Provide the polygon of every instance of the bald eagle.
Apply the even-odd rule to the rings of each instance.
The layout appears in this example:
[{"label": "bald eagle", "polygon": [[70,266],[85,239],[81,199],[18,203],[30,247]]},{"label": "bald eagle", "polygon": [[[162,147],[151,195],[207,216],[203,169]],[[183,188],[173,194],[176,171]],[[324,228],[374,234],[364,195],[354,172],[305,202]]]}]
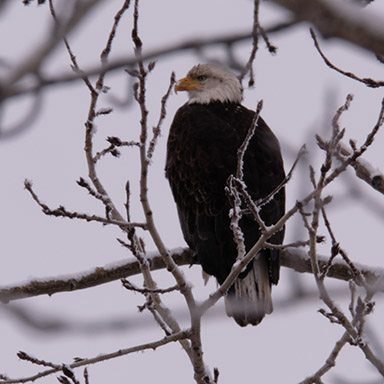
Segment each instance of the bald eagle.
[{"label": "bald eagle", "polygon": [[[233,73],[216,66],[205,64],[200,64],[193,67],[183,79],[179,80],[175,87],[175,91],[188,91],[189,101],[178,109],[171,126],[167,146],[166,172],[177,208],[182,231],[186,242],[194,252],[205,273],[215,276],[219,284],[222,284],[230,272],[238,254],[237,248],[230,225],[229,213],[231,206],[225,192],[228,176],[236,174],[237,160],[237,152],[244,140],[256,113],[241,105],[242,95],[241,83]],[[228,291],[225,298],[227,314],[233,317],[239,325],[244,326],[248,324],[257,325],[265,315],[272,312],[271,285],[279,283],[280,251],[276,249],[263,249],[248,265]],[[253,200],[266,197],[284,180],[285,176],[279,142],[265,122],[259,117],[254,135],[250,141],[244,157],[243,169],[244,181]],[[261,208],[260,215],[267,226],[276,223],[284,213],[285,205],[285,193],[283,188],[266,204]],[[244,214],[239,223],[245,238],[245,246],[247,251],[256,243],[260,235],[260,228],[252,215]],[[270,243],[281,244],[284,236],[284,229],[269,239]]]}]

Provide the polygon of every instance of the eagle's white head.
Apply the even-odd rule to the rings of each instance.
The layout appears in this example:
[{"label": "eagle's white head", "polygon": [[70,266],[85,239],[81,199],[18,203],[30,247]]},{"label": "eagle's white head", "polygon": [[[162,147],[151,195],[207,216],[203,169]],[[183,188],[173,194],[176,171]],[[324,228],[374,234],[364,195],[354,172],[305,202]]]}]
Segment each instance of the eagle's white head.
[{"label": "eagle's white head", "polygon": [[215,101],[240,103],[242,99],[242,88],[239,80],[234,73],[228,71],[228,70],[209,64],[198,64],[189,71],[186,77],[179,80],[175,87],[175,91],[187,91],[189,95],[189,103],[194,103],[207,104]]}]

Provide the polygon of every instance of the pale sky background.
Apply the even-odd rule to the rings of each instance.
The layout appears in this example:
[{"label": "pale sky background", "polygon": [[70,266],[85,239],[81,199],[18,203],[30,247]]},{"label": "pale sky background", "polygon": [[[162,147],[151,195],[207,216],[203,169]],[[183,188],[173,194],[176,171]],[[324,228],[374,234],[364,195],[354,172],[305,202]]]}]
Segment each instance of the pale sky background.
[{"label": "pale sky background", "polygon": [[[103,214],[103,207],[74,182],[87,174],[83,145],[84,129],[90,96],[82,82],[45,91],[42,112],[26,132],[10,140],[0,142],[0,171],[2,186],[0,190],[0,287],[37,277],[42,278],[78,272],[131,257],[114,239],[121,236],[117,229],[96,224],[45,216],[23,188],[24,178],[32,179],[35,190],[43,201],[53,208],[61,204],[69,210]],[[352,138],[361,144],[377,120],[383,89],[368,89],[363,85],[345,78],[326,67],[314,48],[307,25],[302,24],[277,35],[270,35],[272,43],[278,47],[277,55],[269,55],[261,39],[255,67],[256,87],[245,91],[244,105],[253,109],[261,98],[264,102],[262,115],[281,141],[287,171],[293,162],[293,154],[306,142],[315,167],[323,158],[314,144],[314,132],[327,136],[334,111],[343,104],[348,93],[355,95],[350,111],[343,115],[341,122],[347,129],[345,142]],[[40,369],[17,358],[16,353],[21,350],[56,363],[70,363],[74,357],[91,357],[164,337],[162,332],[148,314],[139,314],[136,307],[144,302],[142,296],[125,291],[118,281],[97,288],[13,302],[14,309],[25,311],[47,325],[46,329],[40,330],[27,326],[4,306],[0,306],[0,372],[12,377],[31,375]],[[281,283],[272,291],[276,310],[257,327],[241,328],[225,316],[222,302],[203,319],[203,344],[206,364],[220,370],[220,384],[239,383],[296,383],[317,370],[324,362],[343,330],[322,317],[317,311],[323,305],[317,300],[306,300],[287,306],[285,300],[292,292],[291,279],[299,280],[310,292],[315,292],[314,279],[282,269]],[[146,52],[187,39],[248,31],[252,25],[253,2],[246,0],[142,1],[139,31]],[[334,194],[333,208],[329,213],[338,240],[353,261],[373,266],[383,266],[384,197],[359,180],[352,185],[367,199],[352,198],[350,178],[344,177],[328,191]],[[194,383],[192,369],[187,356],[175,342],[159,349],[127,356],[89,367],[90,383]],[[25,7],[15,0],[0,12],[0,57],[12,66],[30,54],[48,36],[51,19],[47,5]],[[169,249],[185,245],[179,227],[175,206],[164,174],[165,148],[169,126],[176,111],[186,100],[186,94],[172,94],[167,105],[167,115],[150,172],[150,199],[159,231]],[[129,91],[128,75],[120,69],[108,76],[106,83],[112,90],[102,98],[99,107],[113,106],[114,114],[98,118],[96,144],[99,149],[106,147],[105,137],[117,135],[124,140],[136,140],[139,130],[138,107],[134,104],[119,108],[113,100],[126,98]],[[68,39],[81,67],[97,63],[115,15],[122,1],[110,0],[97,9]],[[125,181],[131,180],[133,220],[139,221],[142,216],[137,193],[137,149],[125,149],[120,159],[106,157],[99,168],[99,174],[113,199],[123,210]],[[157,124],[161,97],[166,91],[172,70],[179,79],[195,64],[204,60],[189,52],[160,58],[148,80],[147,93],[150,126]],[[320,40],[323,50],[335,64],[360,76],[383,80],[383,68],[370,53],[337,40]],[[352,383],[379,383],[380,378],[358,349],[346,346],[326,382],[337,383],[341,377]],[[119,29],[112,56],[131,55],[133,45],[130,39],[133,12],[130,8]],[[384,358],[384,303],[379,293],[374,313],[368,322]],[[287,188],[287,208],[308,191],[308,170],[303,167]],[[30,98],[10,103],[2,112],[2,126],[8,126],[19,120],[30,104]],[[198,298],[204,298],[216,288],[213,281],[204,287],[199,266],[184,270]],[[44,67],[49,74],[69,71],[69,58],[61,43]],[[384,132],[380,132],[364,158],[383,171]],[[261,23],[267,27],[289,15],[271,4],[262,2]],[[184,303],[176,294],[165,298],[183,325]],[[251,49],[250,40],[236,48],[239,59],[245,62]],[[384,17],[384,4],[378,0],[361,12],[371,12]],[[293,221],[288,224],[286,240],[291,242],[301,221]],[[173,280],[164,272],[155,272],[161,287],[173,284]],[[223,57],[221,48],[204,50],[205,60]],[[49,329],[50,321],[64,323],[61,329]],[[337,295],[336,300],[345,307],[349,297]],[[6,67],[0,65],[0,79],[8,73]],[[51,375],[39,383],[53,383],[56,379]],[[117,330],[105,329],[104,324],[120,325]],[[341,288],[348,284],[331,282],[330,286]],[[155,249],[147,239],[147,250]],[[322,248],[327,255],[329,242]],[[140,284],[140,277],[131,280]]]}]

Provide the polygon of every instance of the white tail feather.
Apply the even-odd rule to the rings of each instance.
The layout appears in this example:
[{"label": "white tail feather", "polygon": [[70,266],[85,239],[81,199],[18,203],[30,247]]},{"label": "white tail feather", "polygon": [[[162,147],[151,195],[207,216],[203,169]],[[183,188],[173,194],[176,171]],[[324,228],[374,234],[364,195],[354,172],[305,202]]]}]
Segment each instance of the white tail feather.
[{"label": "white tail feather", "polygon": [[258,325],[266,314],[270,314],[273,309],[271,294],[271,285],[269,279],[268,267],[265,259],[259,255],[253,260],[253,265],[245,277],[237,279],[229,291],[225,301],[227,314],[235,319],[240,325],[244,326],[248,324]]}]

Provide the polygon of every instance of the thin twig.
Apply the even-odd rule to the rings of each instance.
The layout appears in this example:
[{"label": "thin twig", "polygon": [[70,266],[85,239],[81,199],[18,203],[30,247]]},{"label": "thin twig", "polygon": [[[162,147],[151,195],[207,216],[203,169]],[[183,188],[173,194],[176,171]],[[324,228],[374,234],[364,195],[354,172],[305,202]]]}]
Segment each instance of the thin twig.
[{"label": "thin twig", "polygon": [[[95,197],[95,198],[103,203],[105,207],[106,211],[106,218],[111,220],[110,215],[112,208],[109,200],[105,198],[105,196],[101,194],[94,190],[91,186],[85,179],[81,178],[77,181],[77,184],[81,187],[85,188],[91,196]],[[52,214],[53,213],[47,212],[44,213],[48,214]],[[72,217],[68,216],[71,218],[74,217],[72,213]],[[81,217],[76,217],[79,218]]]},{"label": "thin twig", "polygon": [[323,376],[331,369],[336,365],[336,360],[344,346],[350,341],[350,336],[346,331],[341,338],[337,341],[326,361],[322,367],[316,371],[316,373],[302,381],[298,384],[317,384],[320,382],[320,378]]},{"label": "thin twig", "polygon": [[119,157],[120,156],[120,152],[115,148],[118,147],[132,147],[137,146],[135,147],[140,147],[140,143],[136,141],[123,141],[116,137],[108,137],[107,140],[110,144],[110,146],[99,152],[97,152],[93,158],[93,160],[95,163],[98,161],[104,156],[109,153],[111,153],[111,155],[115,157]]},{"label": "thin twig", "polygon": [[246,184],[235,178],[234,177],[233,182],[233,183],[237,191],[241,196],[244,200],[246,206],[246,210],[251,213],[254,218],[259,226],[260,228],[261,233],[265,233],[267,230],[266,226],[263,220],[260,215],[260,210],[258,205],[253,200],[246,188]]},{"label": "thin twig", "polygon": [[28,353],[21,351],[20,350],[17,354],[18,358],[25,361],[28,361],[33,364],[42,366],[49,367],[56,369],[61,369],[62,365],[58,364],[55,364],[51,362],[49,362],[45,360],[39,359],[28,354]]},{"label": "thin twig", "polygon": [[166,103],[170,95],[174,85],[176,81],[175,78],[175,74],[173,71],[170,78],[170,83],[167,91],[161,100],[161,107],[159,120],[157,124],[153,129],[153,136],[149,144],[147,154],[148,159],[151,159],[153,155],[155,147],[157,143],[158,138],[161,132],[161,126],[166,116]]},{"label": "thin twig", "polygon": [[83,373],[84,380],[84,384],[89,384],[89,376],[87,367],[85,367]]},{"label": "thin twig", "polygon": [[325,186],[332,182],[335,178],[339,176],[340,173],[344,172],[346,168],[356,162],[359,157],[367,150],[370,145],[372,145],[374,139],[379,130],[384,124],[384,98],[381,104],[381,108],[379,114],[378,119],[375,125],[369,134],[368,134],[364,143],[359,149],[354,150],[352,155],[346,159],[344,163],[338,167],[327,177],[325,181]]},{"label": "thin twig", "polygon": [[[92,93],[96,92],[88,77],[82,73],[77,62],[76,56],[74,55],[67,39],[64,34],[63,36],[63,40],[71,60],[73,66],[72,69],[76,72],[80,74],[80,76],[90,91]],[[55,22],[55,26],[60,26],[60,23],[56,15],[56,12],[53,4],[53,0],[49,0],[49,5],[51,14]]]},{"label": "thin twig", "polygon": [[260,24],[259,23],[259,10],[260,0],[254,0],[253,16],[252,39],[252,49],[248,60],[240,77],[241,81],[249,71],[249,77],[248,86],[250,87],[254,85],[255,81],[254,77],[253,66],[258,48],[259,37],[258,33]]},{"label": "thin twig", "polygon": [[257,105],[254,117],[253,116],[252,122],[242,143],[237,151],[237,161],[236,178],[242,181],[244,176],[243,174],[244,158],[247,149],[250,141],[254,135],[257,128],[258,122],[263,104],[262,99]]},{"label": "thin twig", "polygon": [[340,248],[339,243],[337,242],[329,220],[325,210],[324,205],[321,209],[321,213],[324,220],[325,225],[329,234],[331,238],[332,243],[331,252],[331,257],[329,262],[326,267],[323,271],[320,277],[323,280],[326,275],[328,270],[335,257],[340,254],[343,259],[350,268],[354,275],[354,280],[358,281],[359,285],[364,286],[368,291],[368,287],[361,273],[358,269],[350,259],[344,250]]},{"label": "thin twig", "polygon": [[[65,217],[71,219],[77,219],[84,220],[88,222],[94,221],[109,225],[114,225],[119,227],[123,229],[128,229],[134,227],[138,227],[146,229],[146,223],[131,222],[121,221],[110,218],[106,218],[95,215],[90,215],[82,213],[68,211],[65,207],[61,206],[55,209],[49,208],[46,204],[42,203],[37,195],[33,190],[31,181],[25,180],[24,184],[26,189],[31,195],[33,199],[42,209],[43,213],[50,216],[61,217]],[[109,204],[109,200],[106,200],[105,204]],[[100,195],[98,198],[101,199]],[[104,195],[103,199],[106,197]]]},{"label": "thin twig", "polygon": [[156,289],[140,288],[135,285],[127,280],[128,279],[121,279],[122,283],[125,288],[132,291],[144,294],[153,293],[157,293],[161,294],[173,292],[179,290],[179,286],[175,285],[171,287],[163,289],[158,288]]},{"label": "thin twig", "polygon": [[305,241],[296,241],[291,243],[281,244],[273,244],[266,242],[264,245],[265,248],[270,249],[277,249],[284,250],[282,249],[292,248],[305,247],[309,245],[309,241],[307,240]]},{"label": "thin twig", "polygon": [[370,78],[361,78],[355,75],[354,73],[345,71],[337,67],[333,64],[330,61],[321,50],[317,37],[313,29],[311,28],[310,27],[310,32],[316,48],[318,52],[328,67],[345,76],[362,83],[371,88],[376,88],[384,86],[384,81],[380,81],[374,80]]},{"label": "thin twig", "polygon": [[289,171],[282,182],[270,193],[265,197],[256,201],[256,206],[261,207],[269,202],[291,179],[294,171],[298,163],[303,156],[307,154],[307,152],[305,144],[299,149],[296,158]]},{"label": "thin twig", "polygon": [[233,236],[233,240],[235,241],[237,249],[237,259],[240,260],[245,256],[246,252],[244,235],[239,223],[242,216],[241,201],[239,193],[238,188],[235,184],[235,178],[231,175],[227,181],[227,186],[225,189],[226,194],[231,207],[229,212],[230,220],[230,227],[232,231]]}]

